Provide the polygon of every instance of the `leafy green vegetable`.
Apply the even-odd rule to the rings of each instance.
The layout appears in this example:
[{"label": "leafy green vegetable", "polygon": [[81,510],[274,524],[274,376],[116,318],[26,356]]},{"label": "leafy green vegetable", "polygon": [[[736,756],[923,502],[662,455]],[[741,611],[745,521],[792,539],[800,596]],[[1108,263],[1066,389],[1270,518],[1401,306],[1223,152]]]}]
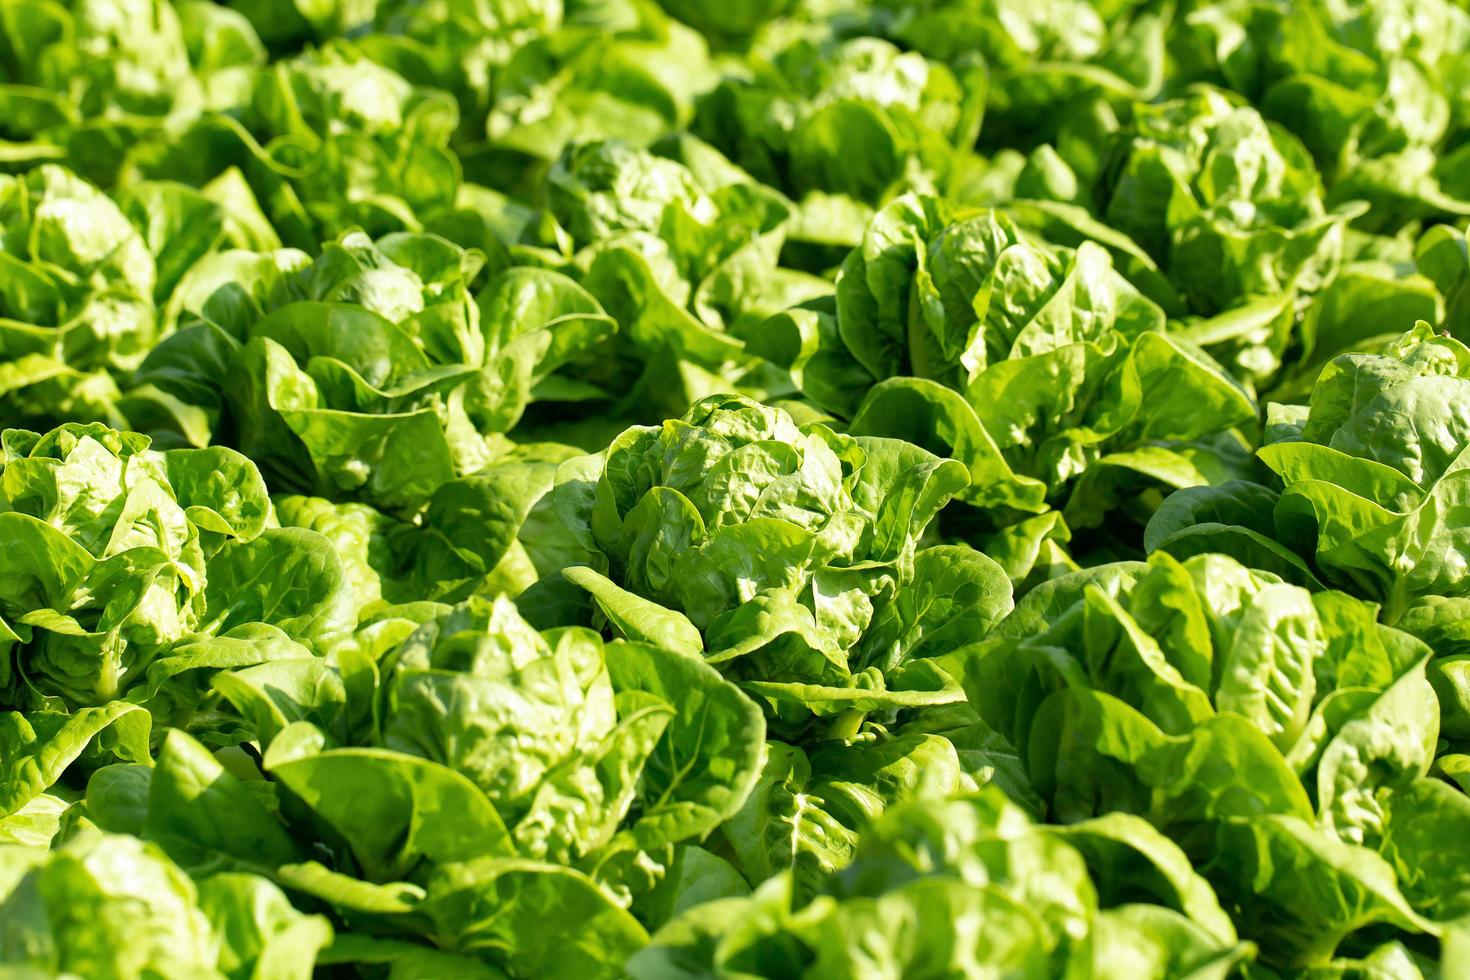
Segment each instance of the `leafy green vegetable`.
[{"label": "leafy green vegetable", "polygon": [[[263,464],[275,487],[337,498],[359,498],[390,511],[416,513],[444,483],[480,469],[508,448],[499,436],[514,427],[546,377],[567,360],[612,334],[617,327],[587,292],[556,272],[526,268],[509,269],[489,279],[477,296],[472,290],[485,258],[433,235],[397,233],[373,242],[360,232],[351,232],[300,268],[283,269],[279,260],[257,265],[263,275],[247,296],[230,280],[207,294],[201,281],[199,318],[156,348],[137,378],[179,403],[220,419],[222,434]],[[187,420],[176,416],[168,427],[187,437]],[[249,380],[244,385],[225,384],[231,376]],[[226,254],[220,257],[233,263],[245,257]]]},{"label": "leafy green vegetable", "polygon": [[725,0],[228,0],[0,0],[0,975],[253,980],[603,977],[1450,978],[1470,959],[1470,469],[1470,8],[1456,0]]},{"label": "leafy green vegetable", "polygon": [[[758,179],[783,190],[816,209],[824,208],[827,196],[843,196],[871,206],[898,189],[928,190],[946,185],[964,149],[974,141],[979,127],[984,91],[983,70],[974,64],[960,74],[917,53],[871,37],[821,41],[798,36],[786,45],[774,45],[748,78],[727,78],[699,103],[692,130],[726,153]],[[852,228],[816,228],[819,242],[850,245]]]},{"label": "leafy green vegetable", "polygon": [[926,660],[945,650],[944,627],[959,616],[980,630],[1009,608],[1009,590],[999,567],[982,555],[960,548],[933,555],[918,544],[931,518],[965,482],[964,467],[898,440],[840,435],[817,422],[800,428],[787,413],[736,397],[715,397],[698,402],[681,420],[627,430],[606,450],[595,483],[574,472],[557,487],[557,507],[570,530],[589,548],[595,567],[568,569],[565,577],[590,593],[610,626],[632,639],[688,646],[769,702],[777,715],[794,724],[813,714],[849,725],[870,711],[952,700],[953,685]]},{"label": "leafy green vegetable", "polygon": [[1237,553],[1237,548],[1268,549],[1307,572],[1307,561],[1322,580],[1383,604],[1386,621],[1395,622],[1415,598],[1422,595],[1463,596],[1466,588],[1456,514],[1463,494],[1459,476],[1466,447],[1462,393],[1470,352],[1454,339],[1437,336],[1424,323],[1393,341],[1383,353],[1341,355],[1322,369],[1307,406],[1273,406],[1274,421],[1258,454],[1284,485],[1280,496],[1263,487],[1209,518],[1179,513],[1164,526],[1162,510],[1151,547],[1170,550],[1185,537],[1216,525],[1240,544],[1225,546],[1217,539],[1207,546]]},{"label": "leafy green vegetable", "polygon": [[[881,210],[842,266],[833,308],[809,304],[768,321],[755,349],[788,365],[809,398],[850,419],[853,433],[901,438],[962,461],[970,469],[970,485],[959,497],[982,511],[980,520],[992,529],[983,546],[1023,580],[1036,564],[1042,540],[1069,534],[1063,527],[1029,518],[1056,506],[1074,528],[1096,527],[1138,487],[1178,488],[1224,481],[1247,470],[1244,448],[1229,430],[1254,418],[1251,398],[1190,340],[1166,332],[1163,312],[1116,271],[1105,249],[1085,240],[1075,251],[1035,242],[1002,212],[953,209],[941,200],[905,196]],[[1135,519],[1148,520],[1147,500]]]},{"label": "leafy green vegetable", "polygon": [[[1056,830],[1035,826],[996,790],[963,801],[931,806],[912,804],[896,808],[874,825],[849,868],[824,880],[824,894],[809,903],[794,895],[790,877],[774,877],[754,895],[700,905],[661,929],[629,965],[634,977],[698,976],[723,971],[762,975],[841,976],[877,965],[905,972],[1009,972],[1035,976],[1073,969],[1101,976],[1225,975],[1250,954],[1251,946],[1239,943],[1210,886],[1190,869],[1184,855],[1165,839],[1120,815]],[[1128,901],[1120,901],[1092,880],[1102,869],[1128,877]]]},{"label": "leafy green vegetable", "polygon": [[264,879],[242,874],[216,874],[196,884],[153,845],[126,835],[103,834],[94,829],[83,831],[51,853],[9,845],[0,860],[5,875],[4,962],[9,969],[47,974],[106,976],[185,975],[213,978],[261,976],[306,978],[319,951],[331,940],[332,930],[325,918],[298,913],[280,890]]},{"label": "leafy green vegetable", "polygon": [[179,648],[205,637],[263,627],[285,629],[302,642],[316,645],[348,627],[348,598],[336,556],[325,539],[310,533],[265,529],[270,504],[256,466],[230,449],[152,451],[146,437],[93,424],[70,423],[44,435],[14,429],[5,431],[0,479],[0,531],[12,564],[0,603],[7,634],[3,677],[6,704],[78,707],[104,704],[139,684]]}]

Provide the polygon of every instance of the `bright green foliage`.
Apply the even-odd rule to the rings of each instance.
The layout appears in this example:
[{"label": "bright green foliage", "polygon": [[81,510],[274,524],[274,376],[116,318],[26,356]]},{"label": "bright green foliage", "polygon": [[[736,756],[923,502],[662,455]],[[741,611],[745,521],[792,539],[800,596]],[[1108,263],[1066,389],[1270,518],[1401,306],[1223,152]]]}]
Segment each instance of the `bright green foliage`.
[{"label": "bright green foliage", "polygon": [[852,727],[868,712],[953,701],[954,684],[926,659],[948,647],[937,635],[963,619],[963,629],[982,629],[1010,608],[1010,587],[998,565],[976,552],[951,545],[922,550],[918,544],[933,516],[966,481],[963,467],[901,440],[840,435],[818,422],[800,428],[786,412],[739,398],[714,397],[698,403],[680,420],[626,430],[592,466],[572,471],[555,492],[562,517],[589,550],[593,567],[564,569],[563,577],[590,593],[602,617],[621,635],[699,654],[764,698],[787,724],[812,714]]},{"label": "bright green foliage", "polygon": [[1470,945],[1470,7],[1447,0],[0,0],[0,976],[123,980],[861,978],[1425,979],[1463,975]]}]

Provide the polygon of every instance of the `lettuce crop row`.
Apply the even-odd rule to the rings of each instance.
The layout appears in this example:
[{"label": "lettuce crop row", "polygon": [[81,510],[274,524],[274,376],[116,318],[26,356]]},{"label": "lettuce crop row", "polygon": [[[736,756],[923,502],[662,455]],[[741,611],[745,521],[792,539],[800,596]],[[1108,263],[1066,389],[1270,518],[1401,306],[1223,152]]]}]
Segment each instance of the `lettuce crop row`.
[{"label": "lettuce crop row", "polygon": [[1470,964],[1470,87],[1470,4],[1437,0],[0,0],[0,976],[112,980],[898,978],[1449,980]]}]

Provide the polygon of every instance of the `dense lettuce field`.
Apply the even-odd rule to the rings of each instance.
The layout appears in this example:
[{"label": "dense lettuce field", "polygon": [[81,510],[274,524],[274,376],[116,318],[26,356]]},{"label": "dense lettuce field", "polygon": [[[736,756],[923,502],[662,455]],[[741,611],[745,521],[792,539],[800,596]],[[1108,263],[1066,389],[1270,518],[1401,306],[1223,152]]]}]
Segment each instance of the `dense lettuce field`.
[{"label": "dense lettuce field", "polygon": [[900,978],[1449,978],[1470,975],[1470,133],[1470,4],[1434,0],[0,0],[0,977],[105,980]]}]

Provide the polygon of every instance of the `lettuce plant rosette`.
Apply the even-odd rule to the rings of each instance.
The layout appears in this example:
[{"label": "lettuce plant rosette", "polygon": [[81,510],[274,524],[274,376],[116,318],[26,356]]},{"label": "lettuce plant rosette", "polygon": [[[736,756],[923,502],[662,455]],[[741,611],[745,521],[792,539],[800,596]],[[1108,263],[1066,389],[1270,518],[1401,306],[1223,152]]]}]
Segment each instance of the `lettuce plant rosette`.
[{"label": "lettuce plant rosette", "polygon": [[0,404],[13,424],[53,423],[63,417],[115,421],[116,384],[113,375],[137,365],[157,338],[158,327],[152,301],[157,274],[156,264],[141,235],[115,203],[93,186],[57,165],[44,165],[24,177],[0,176],[0,219],[4,248],[0,255],[0,354],[4,360],[0,381]]},{"label": "lettuce plant rosette", "polygon": [[229,184],[198,190],[169,181],[137,181],[109,195],[59,165],[44,164],[19,177],[0,176],[0,265],[0,402],[12,424],[46,428],[62,420],[122,423],[130,411],[119,389],[127,387],[131,375],[161,339],[171,333],[186,305],[191,285],[205,275],[216,250],[253,242],[249,216],[233,210]]},{"label": "lettuce plant rosette", "polygon": [[729,76],[699,101],[692,131],[715,146],[758,180],[786,192],[800,205],[796,237],[825,244],[850,247],[862,230],[857,223],[867,209],[904,190],[937,193],[960,171],[978,132],[984,99],[983,69],[973,64],[957,70],[873,37],[843,39],[797,35],[783,44],[776,42],[750,73]]},{"label": "lettuce plant rosette", "polygon": [[128,173],[128,161],[136,154],[151,152],[166,141],[171,127],[210,109],[233,106],[246,73],[263,61],[265,52],[247,21],[230,8],[204,2],[172,3],[153,0],[50,2],[43,0],[17,0],[9,5],[0,32],[0,142],[7,167],[57,162],[93,180],[109,185]]},{"label": "lettuce plant rosette", "polygon": [[587,551],[587,565],[563,569],[561,576],[592,594],[603,621],[616,633],[702,654],[798,730],[817,716],[835,730],[855,732],[868,713],[953,700],[952,684],[929,660],[969,633],[984,630],[1010,603],[1003,572],[982,554],[957,546],[922,547],[922,535],[935,514],[967,482],[964,466],[898,440],[842,435],[819,423],[798,424],[785,411],[728,395],[698,402],[682,419],[624,431],[602,456],[564,462],[555,495],[557,513]]},{"label": "lettuce plant rosette", "polygon": [[[128,821],[188,871],[257,868],[299,895],[313,896],[348,926],[432,938],[444,958],[437,968],[472,977],[475,959],[519,977],[573,970],[584,976],[619,976],[623,959],[646,941],[645,925],[666,919],[690,864],[707,869],[721,864],[698,843],[741,806],[759,771],[765,728],[758,708],[700,658],[638,643],[604,641],[584,628],[535,632],[507,599],[474,599],[455,607],[440,605],[376,664],[346,655],[260,664],[222,674],[213,683],[249,728],[261,770],[233,774],[183,732],[170,732],[153,771],[111,765],[92,776],[82,814],[106,830]],[[366,937],[329,954],[351,963],[355,956],[395,958],[423,947],[382,945]],[[590,941],[563,943],[542,917],[552,908],[576,914]],[[210,793],[190,792],[196,779],[209,782]],[[230,834],[217,821],[230,812]]]},{"label": "lettuce plant rosette", "polygon": [[[765,315],[789,304],[791,296],[817,293],[825,284],[818,278],[779,265],[793,209],[786,197],[753,179],[707,143],[686,135],[641,151],[617,141],[571,144],[548,173],[543,189],[548,209],[581,252],[575,260],[595,282],[610,277],[591,270],[604,252],[624,249],[640,254],[673,303],[689,310],[704,326],[741,336]],[[642,319],[632,311],[623,318],[635,324]]]},{"label": "lettuce plant rosette", "polygon": [[718,973],[793,976],[852,976],[878,965],[906,974],[1053,976],[1071,974],[1118,978],[1226,977],[1252,956],[1251,943],[1241,942],[1218,896],[1175,845],[1137,816],[1116,813],[1063,826],[1037,825],[999,790],[991,790],[947,803],[910,804],[888,811],[864,836],[852,864],[825,877],[814,899],[794,890],[790,876],[774,876],[751,896],[718,900],[695,907],[653,934],[650,945],[628,963],[633,978],[698,977]]},{"label": "lettuce plant rosette", "polygon": [[979,135],[982,149],[1025,153],[1042,144],[1054,144],[1071,167],[1091,180],[1101,163],[1099,150],[1135,101],[1151,101],[1163,87],[1169,12],[1135,3],[1090,3],[1083,0],[1037,3],[1014,0],[928,0],[918,3],[882,0],[874,5],[874,28],[902,44],[959,70],[979,60],[985,65],[985,118]]},{"label": "lettuce plant rosette", "polygon": [[[4,604],[6,701],[15,706],[35,701],[69,707],[96,706],[119,697],[149,676],[150,666],[188,640],[263,623],[289,627],[298,641],[324,640],[345,627],[340,568],[327,540],[314,534],[266,527],[271,509],[258,471],[251,462],[228,448],[154,451],[144,436],[93,425],[68,424],[45,435],[8,429],[3,439],[2,513],[15,574],[9,577]],[[273,563],[273,582],[258,578]]]},{"label": "lettuce plant rosette", "polygon": [[1157,514],[1146,538],[1146,547],[1182,553],[1216,549],[1283,569],[1298,581],[1317,580],[1382,604],[1386,621],[1394,623],[1421,597],[1463,597],[1470,585],[1464,571],[1462,520],[1467,431],[1462,396],[1470,382],[1470,352],[1456,340],[1437,335],[1423,323],[1381,352],[1341,355],[1322,370],[1307,406],[1273,406],[1259,457],[1279,477],[1279,487],[1236,484],[1182,493]]},{"label": "lettuce plant rosette", "polygon": [[270,503],[255,465],[228,448],[153,451],[144,435],[73,423],[44,434],[7,429],[0,444],[0,539],[9,558],[0,597],[0,766],[0,822],[54,827],[78,776],[112,760],[146,765],[156,723],[187,727],[215,744],[232,745],[240,726],[209,685],[217,671],[280,659],[313,659],[352,628],[352,601],[330,541],[308,530],[270,528]]},{"label": "lettuce plant rosette", "polygon": [[[1118,135],[1096,189],[1097,212],[1107,224],[1134,238],[1158,263],[1199,315],[1212,316],[1239,304],[1244,298],[1296,290],[1309,293],[1329,281],[1341,259],[1345,224],[1366,208],[1354,201],[1329,209],[1323,200],[1321,177],[1295,135],[1263,119],[1259,112],[1223,91],[1201,86],[1174,100],[1135,108],[1132,124]],[[1280,356],[1280,350],[1270,350],[1261,356]]]},{"label": "lettuce plant rosette", "polygon": [[882,815],[898,807],[940,804],[972,794],[987,786],[1003,786],[1018,804],[1037,814],[1040,806],[1011,747],[972,712],[965,702],[949,701],[942,704],[906,709],[889,718],[877,715],[855,735],[840,739],[813,739],[801,744],[773,739],[768,742],[760,775],[741,809],[730,817],[706,846],[735,869],[753,892],[772,879],[783,878],[792,899],[799,904],[825,892],[832,875],[851,864]]},{"label": "lettuce plant rosette", "polygon": [[[1358,223],[1388,234],[1409,222],[1426,217],[1462,216],[1470,212],[1458,145],[1467,120],[1464,80],[1470,68],[1465,52],[1470,33],[1470,15],[1460,6],[1443,0],[1409,3],[1341,4],[1312,0],[1302,3],[1205,4],[1187,14],[1174,46],[1179,60],[1198,73],[1253,98],[1268,117],[1290,127],[1312,152],[1329,186],[1331,201],[1365,200],[1374,206]],[[1241,44],[1247,33],[1258,39],[1254,44]]]},{"label": "lettuce plant rosette", "polygon": [[[486,120],[497,93],[499,76],[520,48],[561,28],[567,18],[562,0],[535,0],[506,4],[428,6],[406,0],[386,0],[358,8],[348,3],[325,9],[304,4],[263,0],[254,5],[258,19],[280,24],[289,18],[270,17],[274,7],[288,6],[301,30],[320,38],[353,33],[359,45],[377,61],[390,66],[412,66],[420,82],[452,94],[460,108],[460,128],[455,141],[459,153],[472,159],[486,148]],[[343,27],[331,21],[333,17],[370,17],[372,22]]]},{"label": "lettuce plant rosette", "polygon": [[[334,184],[377,187],[372,202],[356,192],[336,201],[306,202],[309,212],[356,213],[349,223],[414,221],[408,206],[433,200],[419,216],[428,228],[450,218],[483,231],[527,206],[548,167],[571,141],[617,138],[644,146],[677,129],[693,114],[693,97],[716,82],[704,36],[649,3],[564,4],[557,0],[497,4],[430,6],[408,2],[310,4],[284,0],[246,0],[236,5],[272,50],[293,55],[280,60],[327,77],[290,79],[295,96],[279,92],[279,81],[263,80],[271,105],[246,126],[257,147],[225,117],[215,117],[191,137],[222,161],[225,155],[256,155],[262,165],[253,181],[268,190],[278,185],[271,173],[289,182],[312,174],[312,189],[330,193]],[[292,112],[293,97],[308,105],[303,115],[325,105],[320,123],[333,130],[362,127],[374,130],[382,155],[359,142],[334,146],[326,139],[332,158],[311,165],[299,151],[313,140],[278,111]],[[395,140],[377,124],[397,115],[408,124]],[[346,124],[329,118],[350,102],[356,121]],[[295,202],[277,201],[287,216],[300,210]],[[309,118],[310,128],[323,137],[322,128]],[[188,167],[187,159],[174,158],[171,165]]]},{"label": "lettuce plant rosette", "polygon": [[1383,603],[1390,623],[1418,595],[1460,596],[1470,592],[1470,578],[1459,556],[1465,548],[1460,516],[1466,505],[1470,434],[1464,406],[1470,391],[1470,350],[1453,339],[1433,335],[1422,323],[1418,330],[1400,339],[1384,354],[1352,354],[1335,359],[1320,373],[1309,404],[1299,429],[1285,412],[1259,455],[1285,484],[1276,512],[1282,542],[1312,556],[1324,579]]},{"label": "lettuce plant rosette", "polygon": [[331,941],[334,933],[326,917],[299,913],[280,889],[262,877],[240,872],[213,874],[196,881],[169,860],[159,845],[122,833],[101,833],[94,827],[80,827],[49,851],[8,841],[0,846],[0,904],[5,942],[0,965],[18,975],[127,976],[148,974],[218,980],[252,976],[308,978],[319,954]]},{"label": "lettuce plant rosette", "polygon": [[342,40],[294,57],[252,70],[232,91],[233,101],[200,114],[171,142],[139,157],[137,167],[144,176],[204,187],[224,177],[235,181],[240,198],[265,217],[278,243],[313,250],[358,226],[376,237],[398,231],[422,231],[426,216],[450,211],[456,203],[462,168],[448,144],[458,125],[458,107],[446,93],[417,85]]},{"label": "lettuce plant rosette", "polygon": [[667,15],[654,3],[617,3],[603,4],[565,4],[560,24],[505,50],[505,61],[481,76],[493,82],[491,106],[480,133],[486,142],[473,153],[466,147],[467,166],[480,182],[523,197],[570,143],[615,138],[643,147],[684,128],[694,115],[696,98],[718,82],[705,36]]},{"label": "lettuce plant rosette", "polygon": [[278,491],[304,492],[337,500],[360,500],[411,518],[444,483],[479,470],[510,447],[505,438],[548,377],[563,362],[612,334],[616,326],[586,291],[559,272],[519,266],[489,277],[476,293],[484,256],[429,234],[396,233],[375,241],[354,231],[328,247],[313,261],[287,250],[268,255],[226,253],[193,285],[198,313],[139,368],[137,400],[148,402],[160,428],[190,442],[227,441],[258,460]]},{"label": "lettuce plant rosette", "polygon": [[1132,122],[1114,138],[1092,196],[1097,216],[1142,248],[1185,303],[1175,332],[1200,344],[1252,390],[1268,388],[1301,345],[1295,328],[1302,309],[1333,283],[1345,257],[1347,226],[1367,209],[1365,202],[1325,197],[1321,176],[1297,137],[1230,93],[1200,85],[1172,100],[1135,107]]},{"label": "lettuce plant rosette", "polygon": [[541,233],[558,251],[544,256],[577,277],[622,327],[617,339],[572,365],[587,400],[609,401],[612,415],[638,422],[677,414],[706,394],[735,390],[764,396],[775,377],[744,349],[743,340],[770,314],[828,289],[825,279],[779,265],[793,208],[783,195],[755,181],[713,148],[689,135],[648,150],[614,140],[570,144],[549,170],[541,191],[553,228]]},{"label": "lettuce plant rosette", "polygon": [[[1053,507],[1079,528],[1095,526],[1136,487],[1169,489],[1230,478],[1247,454],[1230,430],[1254,418],[1253,402],[1205,353],[1166,332],[1163,312],[1114,270],[1106,250],[1086,241],[1076,250],[1053,247],[1024,234],[1005,214],[992,210],[956,210],[933,198],[903,197],[881,210],[842,267],[833,303],[808,303],[769,320],[753,346],[789,369],[807,399],[851,421],[852,433],[902,438],[961,461],[970,469],[970,485],[958,495],[981,512],[980,533],[997,534],[985,548],[1023,579],[1047,540],[1067,536]],[[1149,497],[1134,520],[1146,520]]]},{"label": "lettuce plant rosette", "polygon": [[1363,956],[1394,936],[1439,935],[1464,909],[1452,876],[1426,872],[1436,833],[1459,835],[1470,818],[1470,803],[1459,789],[1429,775],[1440,745],[1440,706],[1425,670],[1431,650],[1409,635],[1376,623],[1376,607],[1337,592],[1312,592],[1219,555],[1197,555],[1182,563],[1160,554],[1146,564],[1103,566],[1049,582],[1023,600],[995,637],[958,654],[972,707],[1017,749],[1051,817],[1068,824],[1105,814],[1136,813],[1178,844],[1218,891],[1242,936],[1259,944],[1263,966],[1298,971]]}]

